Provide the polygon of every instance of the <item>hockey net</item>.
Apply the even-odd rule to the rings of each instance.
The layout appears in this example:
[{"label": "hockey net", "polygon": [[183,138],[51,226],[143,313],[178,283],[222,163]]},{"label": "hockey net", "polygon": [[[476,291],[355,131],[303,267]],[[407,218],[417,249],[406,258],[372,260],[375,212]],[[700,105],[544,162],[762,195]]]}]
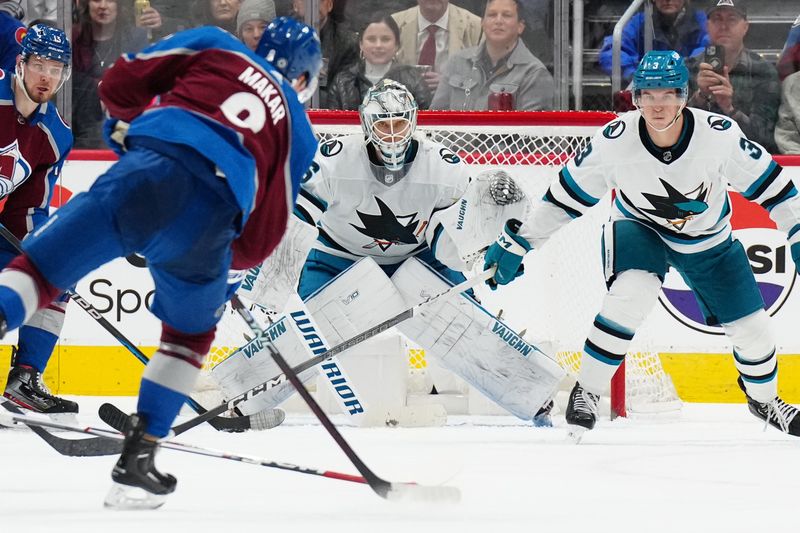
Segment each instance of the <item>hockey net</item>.
[{"label": "hockey net", "polygon": [[[598,252],[602,225],[607,219],[610,206],[609,200],[600,204],[556,234],[543,248],[526,260],[528,274],[515,282],[515,290],[499,291],[497,296],[484,294],[495,306],[504,309],[504,319],[519,330],[527,329],[527,338],[552,353],[572,377],[577,375],[583,343],[606,290]],[[561,166],[586,147],[591,136],[599,126],[614,118],[614,114],[598,112],[419,112],[417,134],[442,144],[452,150],[477,171],[500,167],[510,172],[529,195],[540,197]],[[664,372],[658,354],[649,348],[646,323],[634,340],[624,371],[617,374],[612,385],[612,411],[624,416],[627,412],[657,412],[679,408],[680,402],[670,379]],[[218,329],[218,335],[207,362],[209,368],[219,363],[250,336],[240,320],[228,309]],[[320,140],[361,132],[357,112],[315,111],[310,114]],[[427,370],[424,350],[411,346],[408,353],[409,373],[417,378]]]}]

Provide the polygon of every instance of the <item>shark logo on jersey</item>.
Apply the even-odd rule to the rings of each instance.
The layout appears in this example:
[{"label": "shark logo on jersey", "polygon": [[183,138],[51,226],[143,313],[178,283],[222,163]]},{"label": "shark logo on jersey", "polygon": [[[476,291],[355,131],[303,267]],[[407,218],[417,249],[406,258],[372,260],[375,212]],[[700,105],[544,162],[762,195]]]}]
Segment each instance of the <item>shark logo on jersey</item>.
[{"label": "shark logo on jersey", "polygon": [[666,197],[650,193],[641,193],[650,202],[654,209],[640,209],[644,212],[664,219],[680,232],[687,222],[708,209],[708,205],[705,200],[708,195],[709,189],[703,184],[686,194],[681,193],[662,178],[658,178],[667,193]]},{"label": "shark logo on jersey", "polygon": [[395,215],[389,207],[378,197],[374,197],[378,205],[380,211],[378,215],[356,212],[364,227],[359,227],[354,224],[349,224],[361,233],[374,239],[374,241],[362,247],[368,250],[377,246],[384,252],[393,245],[412,244],[418,244],[417,236],[427,223],[422,224],[419,231],[416,231],[421,222],[416,219],[418,212],[407,215]]}]

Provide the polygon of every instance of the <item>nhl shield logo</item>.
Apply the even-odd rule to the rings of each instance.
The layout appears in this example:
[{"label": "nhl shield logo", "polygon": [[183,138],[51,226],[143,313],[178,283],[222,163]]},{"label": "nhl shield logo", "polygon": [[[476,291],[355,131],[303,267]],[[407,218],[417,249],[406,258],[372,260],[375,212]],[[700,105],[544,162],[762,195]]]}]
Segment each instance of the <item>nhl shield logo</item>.
[{"label": "nhl shield logo", "polygon": [[[733,210],[732,225],[735,237],[741,242],[745,249],[767,312],[771,316],[777,313],[786,301],[793,289],[797,277],[784,232],[778,230],[766,212],[761,207],[746,200],[738,193],[729,192]],[[707,325],[693,293],[675,270],[671,269],[666,277],[659,300],[660,304],[677,320],[693,330],[714,335],[724,335],[721,327]]]}]

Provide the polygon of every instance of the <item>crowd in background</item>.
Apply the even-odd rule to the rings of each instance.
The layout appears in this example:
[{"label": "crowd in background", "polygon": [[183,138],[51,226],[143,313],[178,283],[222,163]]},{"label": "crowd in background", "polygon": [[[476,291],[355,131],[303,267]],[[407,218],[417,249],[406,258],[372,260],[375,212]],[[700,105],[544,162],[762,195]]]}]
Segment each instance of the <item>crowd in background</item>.
[{"label": "crowd in background", "polygon": [[[319,108],[356,110],[368,88],[385,77],[406,84],[422,109],[483,110],[554,110],[555,90],[553,75],[553,0],[320,0],[317,17],[324,58],[318,103]],[[764,4],[742,0],[652,0],[652,49],[675,49],[685,57],[692,74],[689,105],[733,117],[749,137],[776,153],[800,153],[800,19],[771,33],[772,48],[783,51],[777,60],[747,47],[752,16],[767,15]],[[305,19],[306,0],[133,0],[73,0],[73,38],[72,123],[77,148],[103,147],[100,132],[103,117],[97,95],[97,84],[103,73],[122,52],[136,52],[171,32],[202,25],[214,25],[231,32],[253,50],[269,20],[284,15]],[[621,62],[623,83],[628,83],[645,49],[646,14],[642,10],[627,23],[622,33]],[[612,72],[612,24],[606,24],[597,40],[596,72],[605,78]],[[22,0],[28,20],[56,18],[56,0]],[[610,98],[593,108],[624,111],[629,98]],[[610,3],[587,0],[586,10],[602,14]],[[610,84],[602,83],[603,90],[611,94]],[[591,43],[593,28],[586,32]]]}]

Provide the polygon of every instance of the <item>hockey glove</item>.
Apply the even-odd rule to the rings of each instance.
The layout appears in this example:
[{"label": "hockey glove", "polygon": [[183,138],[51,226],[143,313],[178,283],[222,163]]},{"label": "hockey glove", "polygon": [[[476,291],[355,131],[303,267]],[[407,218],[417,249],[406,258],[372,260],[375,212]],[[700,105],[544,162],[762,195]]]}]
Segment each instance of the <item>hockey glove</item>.
[{"label": "hockey glove", "polygon": [[105,120],[103,128],[103,136],[105,141],[111,150],[115,152],[117,155],[121,156],[126,152],[125,140],[129,127],[128,123],[115,118],[109,118]]},{"label": "hockey glove", "polygon": [[508,220],[496,242],[489,247],[485,256],[484,271],[496,265],[497,270],[493,277],[486,281],[487,285],[494,291],[498,285],[505,285],[524,273],[523,256],[533,248],[526,240],[517,233],[521,226],[521,221],[514,219]]}]

